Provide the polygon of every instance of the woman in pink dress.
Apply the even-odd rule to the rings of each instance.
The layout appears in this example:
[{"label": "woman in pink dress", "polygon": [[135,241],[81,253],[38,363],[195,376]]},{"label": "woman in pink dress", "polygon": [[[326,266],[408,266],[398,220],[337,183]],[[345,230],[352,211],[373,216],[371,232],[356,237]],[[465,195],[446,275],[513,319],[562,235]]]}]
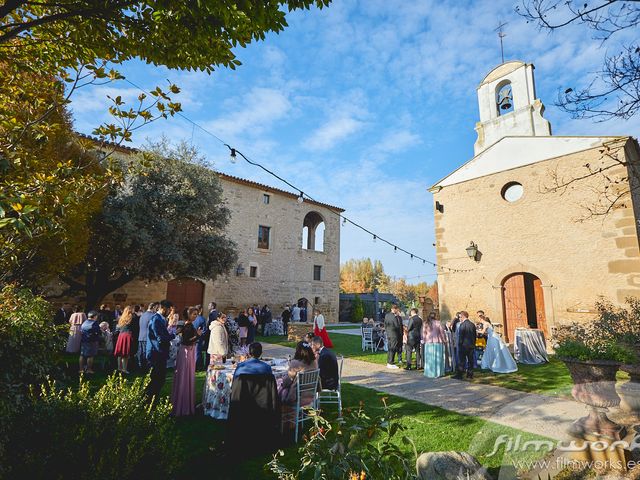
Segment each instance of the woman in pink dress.
[{"label": "woman in pink dress", "polygon": [[81,325],[87,318],[85,313],[81,311],[80,307],[76,305],[74,308],[74,312],[69,319],[70,329],[66,349],[67,352],[72,353],[78,353],[80,350],[82,336],[81,329]]},{"label": "woman in pink dress", "polygon": [[194,329],[193,322],[199,313],[197,307],[190,307],[187,312],[188,318],[183,326],[178,327],[177,332],[181,339],[180,345],[177,356],[172,388],[171,401],[173,406],[172,411],[173,415],[178,416],[193,415],[195,412],[195,383],[196,345],[203,331]]},{"label": "woman in pink dress", "polygon": [[333,348],[333,345],[328,335],[328,333],[325,327],[325,322],[324,317],[317,307],[314,311],[314,335],[319,336],[323,341],[324,346],[328,348]]}]

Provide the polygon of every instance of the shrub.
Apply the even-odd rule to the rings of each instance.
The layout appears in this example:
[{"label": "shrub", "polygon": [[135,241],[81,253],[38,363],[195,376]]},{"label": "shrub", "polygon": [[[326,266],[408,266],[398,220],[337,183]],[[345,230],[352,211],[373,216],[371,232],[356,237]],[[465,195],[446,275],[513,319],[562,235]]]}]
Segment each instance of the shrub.
[{"label": "shrub", "polygon": [[357,293],[354,297],[352,304],[352,320],[355,324],[361,322],[364,316],[364,305],[359,295]]},{"label": "shrub", "polygon": [[417,452],[413,447],[413,458],[399,448],[398,440],[413,446],[412,440],[405,436],[398,438],[405,428],[384,401],[384,414],[378,418],[370,418],[361,407],[354,411],[347,410],[344,418],[330,422],[313,410],[310,414],[313,420],[313,425],[294,458],[286,459],[286,464],[297,464],[293,471],[283,464],[284,451],[278,452],[268,466],[279,480],[295,480],[312,479],[339,480],[355,478],[390,480],[408,480],[417,478],[416,468]]},{"label": "shrub", "polygon": [[45,478],[116,479],[171,478],[178,466],[173,419],[169,417],[171,406],[166,399],[154,408],[147,406],[144,390],[148,380],[140,378],[130,382],[113,374],[95,393],[91,391],[88,382],[81,380],[78,389],[59,390],[53,381],[46,382],[38,392],[34,387],[25,404],[7,420],[7,443],[15,448],[5,448],[5,455],[0,460],[5,478]]},{"label": "shrub", "polygon": [[53,371],[57,353],[61,350],[65,340],[60,331],[52,322],[52,307],[45,300],[32,294],[28,289],[22,289],[9,284],[0,291],[0,336],[2,343],[0,350],[0,399],[6,402],[4,408],[12,406],[22,401],[27,394],[30,385],[42,383]]},{"label": "shrub", "polygon": [[625,363],[631,363],[637,361],[636,351],[640,341],[640,299],[627,298],[630,309],[614,307],[610,302],[604,301],[597,302],[596,305],[599,315],[594,321],[584,324],[574,323],[558,327],[554,336],[554,348],[558,357],[571,358],[585,361],[592,360],[610,360]]}]

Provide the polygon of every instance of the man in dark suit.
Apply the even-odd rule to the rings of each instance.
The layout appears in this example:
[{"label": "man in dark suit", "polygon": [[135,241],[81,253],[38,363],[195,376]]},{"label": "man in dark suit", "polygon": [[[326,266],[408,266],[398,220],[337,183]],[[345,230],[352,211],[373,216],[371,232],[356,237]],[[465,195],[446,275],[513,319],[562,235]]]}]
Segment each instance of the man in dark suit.
[{"label": "man in dark suit", "polygon": [[147,396],[150,401],[156,403],[166,379],[167,361],[169,354],[170,346],[170,342],[176,335],[168,333],[166,316],[173,305],[172,301],[164,300],[161,301],[157,311],[149,321],[148,330],[148,338],[146,347],[146,356],[148,361],[151,366],[150,381],[147,387]]},{"label": "man in dark suit", "polygon": [[281,315],[283,325],[284,335],[288,335],[288,326],[291,319],[291,312],[290,308],[291,308],[289,304],[287,304]]},{"label": "man in dark suit", "polygon": [[476,326],[468,318],[468,312],[462,311],[460,315],[461,322],[457,325],[456,334],[458,337],[458,369],[453,378],[462,379],[462,375],[466,364],[466,374],[467,378],[473,378],[474,360],[474,354],[476,339]]},{"label": "man in dark suit", "polygon": [[70,318],[71,306],[69,303],[64,303],[60,309],[56,311],[54,318],[54,324],[58,326],[67,325],[69,318]]},{"label": "man in dark suit", "polygon": [[423,322],[416,308],[412,308],[410,311],[410,316],[407,329],[407,338],[406,355],[407,363],[405,369],[410,371],[412,362],[412,353],[415,349],[416,355],[416,368],[418,369],[422,368],[422,347],[421,345],[422,329]]},{"label": "man in dark suit", "polygon": [[315,336],[312,340],[312,348],[318,359],[318,366],[320,373],[321,388],[327,390],[336,390],[338,387],[339,378],[337,358],[334,352],[330,349],[324,347],[323,341],[321,337]]},{"label": "man in dark suit", "polygon": [[401,356],[403,335],[403,325],[398,305],[394,304],[392,307],[391,312],[386,314],[384,320],[384,324],[387,340],[387,345],[388,349],[387,354],[387,368],[396,369],[400,368],[395,363],[395,356],[397,353]]},{"label": "man in dark suit", "polygon": [[272,322],[272,313],[268,306],[269,305],[264,305],[260,313],[262,329],[262,336],[265,336],[265,330],[266,326]]}]

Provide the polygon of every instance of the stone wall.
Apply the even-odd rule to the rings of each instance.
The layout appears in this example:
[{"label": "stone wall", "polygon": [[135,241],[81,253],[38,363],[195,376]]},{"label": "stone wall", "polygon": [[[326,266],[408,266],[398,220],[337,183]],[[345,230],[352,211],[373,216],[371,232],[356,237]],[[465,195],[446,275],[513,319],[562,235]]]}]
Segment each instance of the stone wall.
[{"label": "stone wall", "polygon": [[[592,169],[609,163],[602,158],[600,147],[447,186],[434,193],[433,199],[443,205],[444,213],[435,211],[436,251],[438,264],[445,267],[473,270],[465,273],[440,272],[438,278],[441,318],[448,319],[461,309],[473,313],[482,308],[494,322],[503,322],[502,281],[513,272],[530,272],[541,279],[544,295],[546,320],[549,328],[559,323],[588,320],[594,316],[594,302],[602,297],[621,305],[627,296],[640,296],[640,254],[638,246],[638,225],[633,203],[630,199],[606,216],[589,216],[587,208],[596,205],[602,197],[604,185],[601,176],[570,184],[567,188],[554,192],[547,191],[554,183],[554,175],[562,181],[585,175],[587,163]],[[520,182],[524,188],[524,194],[520,200],[510,203],[501,198],[501,188],[510,181]],[[478,263],[470,259],[465,250],[471,241],[476,243],[482,256]],[[638,148],[635,141],[622,139],[627,157],[638,155]],[[610,174],[614,179],[627,177],[625,168],[611,169]],[[621,182],[623,189],[629,185]]]},{"label": "stone wall", "polygon": [[[245,273],[238,275],[233,271],[215,281],[205,283],[203,305],[216,300],[219,310],[225,311],[255,304],[268,304],[276,316],[280,314],[284,305],[305,298],[309,301],[309,311],[315,303],[322,310],[328,322],[338,322],[339,290],[340,218],[327,207],[305,201],[299,205],[294,196],[271,189],[221,176],[221,181],[227,205],[231,212],[231,218],[226,235],[236,242],[239,254],[238,263],[242,265]],[[319,213],[325,221],[323,252],[302,249],[303,223],[306,214],[313,211]],[[162,298],[166,293],[166,281],[147,286],[142,282],[135,280],[116,292],[128,294],[127,302],[142,303]],[[271,227],[270,246],[269,250],[258,248],[258,225]],[[321,280],[314,280],[314,265],[321,266]],[[258,268],[256,278],[250,278],[251,266]],[[269,195],[269,204],[264,203],[264,194]]]}]

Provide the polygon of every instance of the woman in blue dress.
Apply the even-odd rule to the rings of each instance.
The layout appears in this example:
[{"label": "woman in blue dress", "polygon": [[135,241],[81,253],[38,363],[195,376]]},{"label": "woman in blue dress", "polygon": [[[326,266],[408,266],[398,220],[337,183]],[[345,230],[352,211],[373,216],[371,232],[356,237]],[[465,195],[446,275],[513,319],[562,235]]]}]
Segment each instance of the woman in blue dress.
[{"label": "woman in blue dress", "polygon": [[495,373],[512,373],[517,371],[517,365],[506,345],[501,338],[495,331],[491,323],[485,320],[485,330],[487,334],[487,342],[485,351],[481,363],[481,368],[484,370],[488,369]]}]

